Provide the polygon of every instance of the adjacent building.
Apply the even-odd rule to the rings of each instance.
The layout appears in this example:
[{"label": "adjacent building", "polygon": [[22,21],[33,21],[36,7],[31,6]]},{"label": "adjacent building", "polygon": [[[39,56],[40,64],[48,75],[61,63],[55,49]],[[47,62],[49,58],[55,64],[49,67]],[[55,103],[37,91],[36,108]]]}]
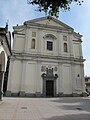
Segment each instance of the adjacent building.
[{"label": "adjacent building", "polygon": [[85,89],[84,70],[84,66],[83,62],[84,62],[82,51],[82,47],[81,42],[82,44],[82,35],[79,35],[81,34],[75,32],[73,28],[58,20],[54,18],[52,18],[49,20],[45,17],[36,19],[33,20],[25,21],[23,25],[18,26],[18,25],[13,27],[14,31],[13,32],[13,44],[12,55],[10,59],[10,63],[9,76],[7,90],[7,96],[17,96],[36,97],[36,96],[41,97],[62,96],[83,96],[85,93]]},{"label": "adjacent building", "polygon": [[[0,27],[0,99],[2,99],[3,88],[4,89],[6,89],[7,88],[7,84],[5,86],[5,82],[6,84],[7,82],[7,77],[4,82],[5,73],[8,73],[5,71],[7,71],[6,67],[7,69],[7,64],[10,56],[11,54],[11,35],[9,31],[8,30],[8,26],[7,24],[5,28]],[[4,88],[3,87],[4,85]]]},{"label": "adjacent building", "polygon": [[90,93],[90,77],[87,77],[86,75],[85,79],[86,91]]}]

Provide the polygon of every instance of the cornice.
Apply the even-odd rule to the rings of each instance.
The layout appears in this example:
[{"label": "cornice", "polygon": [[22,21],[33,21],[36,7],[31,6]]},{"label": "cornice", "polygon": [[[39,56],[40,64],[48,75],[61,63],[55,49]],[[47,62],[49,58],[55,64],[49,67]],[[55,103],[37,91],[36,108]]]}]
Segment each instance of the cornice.
[{"label": "cornice", "polygon": [[[72,29],[73,31],[73,28],[68,25],[64,23],[59,20],[52,17],[51,18],[50,20],[53,21],[59,25],[61,25],[68,29]],[[25,21],[24,24],[26,24],[33,23],[34,25],[34,23],[46,20],[48,20],[47,17],[40,17],[42,18],[38,18],[31,20]]]},{"label": "cornice", "polygon": [[72,41],[81,43],[83,41],[80,39],[76,40],[72,40]]},{"label": "cornice", "polygon": [[21,35],[25,36],[25,34],[15,31],[14,30],[13,34]]},{"label": "cornice", "polygon": [[25,24],[27,25],[27,29],[29,27],[31,27],[29,28],[34,27],[38,29],[56,29],[58,31],[63,31],[61,30],[68,31],[73,31],[73,29],[68,28],[64,28],[57,26],[50,25],[44,24],[42,24],[30,22],[30,23]]},{"label": "cornice", "polygon": [[79,39],[83,36],[78,33],[74,32],[73,31],[73,35],[75,38],[79,38]]},{"label": "cornice", "polygon": [[49,59],[54,60],[59,60],[57,61],[61,60],[65,61],[78,62],[83,62],[86,60],[81,57],[79,58],[70,57],[60,56],[53,56],[40,54],[36,54],[24,53],[20,53],[12,52],[12,57],[14,57],[16,60],[17,58],[20,59],[24,60],[22,59],[31,60],[38,60],[36,59],[40,60],[44,59],[48,59],[51,60]]},{"label": "cornice", "polygon": [[[13,29],[17,29],[17,30],[20,30],[20,31],[23,30],[25,28],[25,25],[20,25],[19,26],[17,25],[17,26],[13,26]],[[20,29],[21,29],[21,30]]]}]

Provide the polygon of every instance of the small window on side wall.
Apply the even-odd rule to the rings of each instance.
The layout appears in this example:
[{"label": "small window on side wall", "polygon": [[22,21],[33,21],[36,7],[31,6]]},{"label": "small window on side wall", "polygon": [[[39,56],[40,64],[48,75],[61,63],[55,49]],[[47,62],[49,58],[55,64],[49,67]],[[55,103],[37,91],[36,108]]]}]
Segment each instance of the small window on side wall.
[{"label": "small window on side wall", "polygon": [[67,47],[67,43],[64,43],[64,52],[68,52]]},{"label": "small window on side wall", "polygon": [[32,39],[31,44],[31,49],[35,49],[35,39]]}]

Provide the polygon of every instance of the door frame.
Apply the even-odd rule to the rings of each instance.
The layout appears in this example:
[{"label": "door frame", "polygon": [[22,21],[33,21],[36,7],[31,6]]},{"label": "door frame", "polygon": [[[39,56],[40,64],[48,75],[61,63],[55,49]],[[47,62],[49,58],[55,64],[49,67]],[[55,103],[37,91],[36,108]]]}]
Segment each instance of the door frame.
[{"label": "door frame", "polygon": [[56,95],[56,80],[53,78],[50,79],[48,78],[49,79],[45,78],[43,80],[43,96],[46,97],[46,82],[49,81],[53,81],[53,97],[57,96]]},{"label": "door frame", "polygon": [[[53,97],[54,95],[54,81],[48,80],[46,82],[46,96],[49,97]],[[50,88],[48,89],[47,89],[49,86],[50,84]]]}]

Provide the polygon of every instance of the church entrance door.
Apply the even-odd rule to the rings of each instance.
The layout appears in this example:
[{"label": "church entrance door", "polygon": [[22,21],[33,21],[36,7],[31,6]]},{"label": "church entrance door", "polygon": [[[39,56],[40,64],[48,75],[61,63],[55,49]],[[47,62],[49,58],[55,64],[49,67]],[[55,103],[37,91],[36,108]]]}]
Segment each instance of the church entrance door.
[{"label": "church entrance door", "polygon": [[46,71],[46,73],[44,73],[41,75],[43,79],[43,96],[46,97],[51,97],[56,96],[56,80],[58,76],[57,74],[54,75],[53,71],[53,67],[52,69],[50,68],[51,69],[47,68]]},{"label": "church entrance door", "polygon": [[48,80],[50,81],[46,81],[46,96],[49,97],[53,97],[54,95],[54,81]]}]

